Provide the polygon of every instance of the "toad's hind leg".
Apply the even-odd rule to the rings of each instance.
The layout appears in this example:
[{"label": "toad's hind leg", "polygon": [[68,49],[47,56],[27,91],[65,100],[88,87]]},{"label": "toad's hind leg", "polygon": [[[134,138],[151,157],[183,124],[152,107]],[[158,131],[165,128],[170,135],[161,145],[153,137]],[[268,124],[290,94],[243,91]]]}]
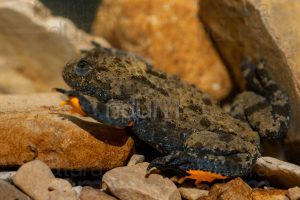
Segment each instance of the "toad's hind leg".
[{"label": "toad's hind leg", "polygon": [[265,62],[261,61],[256,65],[248,61],[247,61],[241,65],[242,71],[245,77],[250,88],[254,92],[245,92],[238,95],[232,105],[231,114],[235,117],[247,122],[253,129],[259,133],[261,137],[277,138],[281,137],[283,134],[287,132],[290,118],[290,107],[288,97],[286,93],[282,90],[279,87],[275,81],[271,79],[265,69]]},{"label": "toad's hind leg", "polygon": [[[183,180],[182,178],[181,181],[187,179],[187,178],[196,180],[196,182],[211,182],[217,179],[225,179],[230,177],[245,176],[249,174],[251,169],[252,161],[249,154],[245,153],[228,155],[219,155],[219,156],[211,154],[205,152],[201,153],[196,153],[177,151],[166,156],[157,158],[152,161],[147,169],[150,170],[155,167],[162,170],[173,170],[178,174],[183,176]],[[243,157],[249,159],[248,161],[242,159]],[[246,165],[248,167],[242,167]]]},{"label": "toad's hind leg", "polygon": [[217,179],[226,179],[229,177],[215,173],[207,171],[196,169],[194,169],[196,165],[196,160],[192,156],[185,152],[180,151],[176,151],[167,156],[163,157],[156,158],[156,159],[152,161],[148,167],[148,171],[155,167],[162,170],[172,170],[176,172],[181,177],[177,182],[181,184],[187,179],[191,179],[195,180],[196,184],[198,183],[205,182],[211,182]]}]

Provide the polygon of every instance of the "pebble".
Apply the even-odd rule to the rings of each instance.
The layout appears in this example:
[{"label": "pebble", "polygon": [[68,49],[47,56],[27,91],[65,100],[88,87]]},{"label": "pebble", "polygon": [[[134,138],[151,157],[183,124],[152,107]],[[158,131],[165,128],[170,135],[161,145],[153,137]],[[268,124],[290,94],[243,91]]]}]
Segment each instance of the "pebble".
[{"label": "pebble", "polygon": [[182,198],[189,200],[197,200],[202,197],[208,196],[209,191],[205,190],[197,189],[199,188],[194,188],[180,187],[179,189],[180,195],[181,193]]},{"label": "pebble", "polygon": [[0,172],[0,179],[5,181],[12,182],[12,180],[13,176],[17,173],[14,171],[2,171],[4,172]]},{"label": "pebble", "polygon": [[13,178],[13,183],[29,196],[36,200],[77,200],[76,192],[72,188],[70,183],[65,180],[61,179],[56,179],[49,167],[43,162],[38,160],[34,160],[25,164],[20,167]]},{"label": "pebble", "polygon": [[109,171],[104,174],[103,179],[103,188],[110,191],[113,195],[123,200],[134,200],[138,199],[149,200],[180,200],[181,198],[180,194],[177,188],[173,182],[169,179],[158,174],[151,174],[146,177],[146,170],[149,163],[144,162],[136,165],[116,168]]},{"label": "pebble", "polygon": [[117,199],[103,192],[98,189],[95,189],[91,187],[85,186],[87,187],[83,187],[80,195],[80,200],[117,200]]},{"label": "pebble", "polygon": [[5,181],[1,180],[0,181],[0,199],[3,200],[30,200],[30,198],[22,192],[16,188],[16,187]]},{"label": "pebble", "polygon": [[297,187],[295,187],[288,189],[288,190],[287,194],[290,199],[293,200],[299,200],[300,198],[300,189],[297,185]]},{"label": "pebble", "polygon": [[139,163],[141,163],[145,161],[145,156],[143,155],[136,154],[132,155],[132,156],[129,161],[127,165],[127,166],[131,166],[135,165]]}]

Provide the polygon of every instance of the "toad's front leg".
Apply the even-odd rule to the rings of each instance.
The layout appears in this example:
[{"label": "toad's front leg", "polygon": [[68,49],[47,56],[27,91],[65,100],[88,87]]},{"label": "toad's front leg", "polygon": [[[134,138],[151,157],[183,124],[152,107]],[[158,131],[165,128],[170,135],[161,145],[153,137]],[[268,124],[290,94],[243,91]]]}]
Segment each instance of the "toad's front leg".
[{"label": "toad's front leg", "polygon": [[107,125],[115,127],[120,128],[130,127],[134,125],[135,116],[133,106],[129,104],[124,103],[123,101],[117,100],[112,99],[105,103],[101,102],[100,100],[95,97],[92,97],[88,95],[85,95],[77,91],[68,90],[61,89],[57,89],[57,91],[62,93],[68,96],[71,99],[62,104],[70,104],[73,108],[72,110],[82,115],[86,114],[87,115]]}]

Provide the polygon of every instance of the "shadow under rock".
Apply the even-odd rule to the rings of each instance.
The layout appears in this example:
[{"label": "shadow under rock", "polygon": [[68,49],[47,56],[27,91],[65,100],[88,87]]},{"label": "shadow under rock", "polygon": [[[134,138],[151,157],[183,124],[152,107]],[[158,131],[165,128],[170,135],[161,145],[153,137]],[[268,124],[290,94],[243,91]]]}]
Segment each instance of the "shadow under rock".
[{"label": "shadow under rock", "polygon": [[102,141],[110,145],[115,146],[123,146],[127,142],[129,135],[124,129],[120,129],[105,125],[106,124],[102,124],[99,122],[93,122],[81,119],[81,118],[66,114],[56,113],[54,113],[66,120],[68,120],[72,122],[82,129],[88,132],[92,135],[97,139]]}]

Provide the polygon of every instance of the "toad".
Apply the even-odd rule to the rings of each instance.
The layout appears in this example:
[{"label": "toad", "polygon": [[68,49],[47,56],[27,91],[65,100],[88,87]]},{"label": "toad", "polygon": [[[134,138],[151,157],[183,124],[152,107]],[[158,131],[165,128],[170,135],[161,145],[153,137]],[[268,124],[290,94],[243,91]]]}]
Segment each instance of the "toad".
[{"label": "toad", "polygon": [[89,116],[107,125],[120,128],[128,128],[139,138],[159,151],[164,156],[153,159],[148,168],[149,170],[155,167],[162,170],[172,170],[176,172],[185,174],[187,178],[193,178],[199,181],[212,181],[216,179],[223,179],[230,177],[245,176],[249,174],[254,163],[261,154],[260,137],[271,138],[278,138],[287,132],[290,116],[290,107],[288,97],[268,75],[263,61],[256,62],[246,61],[241,66],[244,75],[252,91],[244,92],[238,95],[232,105],[230,114],[226,112],[204,93],[196,87],[182,80],[176,76],[162,72],[154,68],[150,62],[135,54],[98,45],[97,47],[89,51],[81,58],[66,64],[63,71],[63,79],[73,90],[56,89],[71,98],[63,104],[71,104],[75,111]]}]

